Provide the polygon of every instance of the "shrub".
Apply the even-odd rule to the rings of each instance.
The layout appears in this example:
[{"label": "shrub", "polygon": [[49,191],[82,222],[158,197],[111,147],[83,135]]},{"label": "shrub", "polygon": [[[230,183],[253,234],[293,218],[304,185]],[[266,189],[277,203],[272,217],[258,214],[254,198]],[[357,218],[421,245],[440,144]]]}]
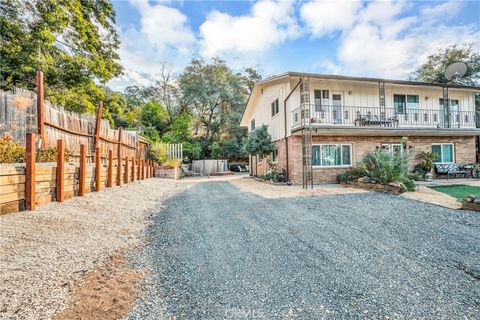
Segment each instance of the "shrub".
[{"label": "shrub", "polygon": [[407,191],[412,191],[416,189],[411,175],[408,171],[408,165],[411,155],[407,150],[401,153],[394,153],[383,150],[376,150],[378,151],[368,153],[358,164],[357,166],[336,177],[341,181],[353,181],[365,176],[380,183],[385,185],[393,182],[398,184]]},{"label": "shrub", "polygon": [[[38,153],[38,162],[56,162],[57,154],[57,148],[55,147],[46,147]],[[64,149],[64,158],[65,162],[69,162],[72,155],[72,151],[71,153],[68,149]]]},{"label": "shrub", "polygon": [[163,165],[169,167],[173,168],[181,166],[180,165],[180,160],[168,160],[164,162]]},{"label": "shrub", "polygon": [[25,148],[21,144],[14,142],[12,137],[7,134],[0,137],[0,163],[21,163],[25,161]]}]

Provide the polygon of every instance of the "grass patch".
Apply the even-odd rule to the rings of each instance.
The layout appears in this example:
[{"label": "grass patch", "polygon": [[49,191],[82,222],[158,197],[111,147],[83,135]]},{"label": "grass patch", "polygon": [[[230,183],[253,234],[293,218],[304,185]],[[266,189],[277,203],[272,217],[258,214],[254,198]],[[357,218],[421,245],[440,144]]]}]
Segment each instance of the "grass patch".
[{"label": "grass patch", "polygon": [[453,185],[449,186],[434,186],[430,187],[430,188],[435,190],[449,195],[456,198],[457,200],[462,201],[469,194],[471,194],[475,196],[480,195],[480,187],[478,186],[456,185]]}]

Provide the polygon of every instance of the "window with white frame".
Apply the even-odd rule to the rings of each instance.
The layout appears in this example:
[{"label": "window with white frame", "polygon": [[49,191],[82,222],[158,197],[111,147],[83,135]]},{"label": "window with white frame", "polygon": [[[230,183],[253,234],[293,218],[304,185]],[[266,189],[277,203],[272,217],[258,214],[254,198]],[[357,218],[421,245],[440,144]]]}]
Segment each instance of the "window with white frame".
[{"label": "window with white frame", "polygon": [[275,146],[274,150],[272,152],[271,159],[272,157],[272,162],[277,162],[278,160],[278,147]]},{"label": "window with white frame", "polygon": [[278,98],[276,99],[271,103],[271,107],[272,117],[279,113],[279,102]]},{"label": "window with white frame", "polygon": [[405,145],[401,143],[383,143],[381,146],[383,150],[384,150],[393,154],[402,154],[405,149]]},{"label": "window with white frame", "polygon": [[432,144],[432,152],[436,154],[436,158],[432,161],[435,163],[454,163],[455,156],[454,151],[454,145],[451,143],[444,143],[442,144]]},{"label": "window with white frame", "polygon": [[418,109],[419,107],[419,97],[418,95],[404,94],[394,94],[393,96],[394,106],[395,112],[399,114],[406,114],[407,110]]},{"label": "window with white frame", "polygon": [[351,166],[351,144],[323,144],[319,145],[312,145],[312,165],[315,166],[328,167],[347,166]]}]

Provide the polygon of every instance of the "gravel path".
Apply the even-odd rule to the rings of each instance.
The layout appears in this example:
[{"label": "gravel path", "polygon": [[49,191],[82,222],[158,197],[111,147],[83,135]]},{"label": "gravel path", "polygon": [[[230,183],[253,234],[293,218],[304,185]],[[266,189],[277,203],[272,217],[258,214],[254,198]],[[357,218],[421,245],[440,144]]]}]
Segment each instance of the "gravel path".
[{"label": "gravel path", "polygon": [[147,231],[152,243],[133,259],[139,267],[150,267],[153,271],[144,299],[139,300],[129,316],[130,319],[419,319],[480,319],[480,214],[467,211],[457,211],[396,196],[377,193],[270,199],[242,191],[228,182],[198,183],[188,190],[167,200],[165,210],[153,217],[154,221]]},{"label": "gravel path", "polygon": [[186,188],[188,184],[178,184],[173,181],[158,179],[151,179],[95,193],[88,193],[85,198],[75,197],[60,203],[51,203],[39,206],[37,211],[0,215],[0,319],[49,319],[56,312],[65,308],[69,289],[85,272],[98,266],[116,251],[141,244],[144,239],[144,230],[149,221],[149,216],[154,210],[159,211],[165,197]]}]

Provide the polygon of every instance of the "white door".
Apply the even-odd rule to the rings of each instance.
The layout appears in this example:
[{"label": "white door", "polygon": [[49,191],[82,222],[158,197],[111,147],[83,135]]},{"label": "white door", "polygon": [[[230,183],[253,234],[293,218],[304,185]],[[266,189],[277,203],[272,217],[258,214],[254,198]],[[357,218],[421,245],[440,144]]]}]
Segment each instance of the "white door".
[{"label": "white door", "polygon": [[332,94],[333,118],[333,123],[338,124],[338,123],[342,123],[342,116],[343,98],[343,94],[340,92],[333,92]]}]

